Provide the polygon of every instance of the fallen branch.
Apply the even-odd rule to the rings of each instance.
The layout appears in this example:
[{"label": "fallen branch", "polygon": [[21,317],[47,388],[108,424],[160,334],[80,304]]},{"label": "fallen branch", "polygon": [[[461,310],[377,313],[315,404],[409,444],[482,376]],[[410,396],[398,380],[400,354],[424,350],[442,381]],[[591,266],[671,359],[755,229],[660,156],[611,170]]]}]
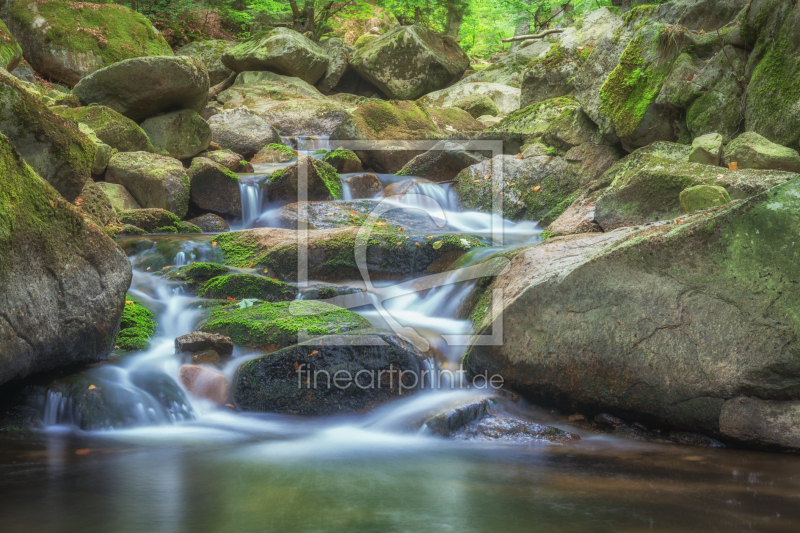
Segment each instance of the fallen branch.
[{"label": "fallen branch", "polygon": [[513,38],[502,39],[502,43],[520,41],[525,40],[540,39],[548,35],[558,33],[562,33],[565,29],[550,29],[537,34],[526,35],[511,37]]},{"label": "fallen branch", "polygon": [[210,88],[209,93],[208,101],[214,101],[218,95],[232,86],[237,76],[237,73],[232,73],[227,79],[220,83]]}]

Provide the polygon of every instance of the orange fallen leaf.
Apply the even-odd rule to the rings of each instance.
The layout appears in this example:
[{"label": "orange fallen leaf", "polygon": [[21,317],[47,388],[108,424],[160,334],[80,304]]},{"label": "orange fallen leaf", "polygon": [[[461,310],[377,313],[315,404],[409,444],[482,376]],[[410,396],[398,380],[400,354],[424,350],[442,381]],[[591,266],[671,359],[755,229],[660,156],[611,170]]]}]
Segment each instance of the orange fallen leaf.
[{"label": "orange fallen leaf", "polygon": [[732,170],[738,170],[738,162],[731,162],[729,165],[729,169]]},{"label": "orange fallen leaf", "polygon": [[386,226],[386,223],[384,222],[377,222],[376,225],[379,226]]},{"label": "orange fallen leaf", "polygon": [[700,33],[702,35],[704,35],[706,32],[703,30],[701,30]]},{"label": "orange fallen leaf", "polygon": [[217,242],[215,241],[214,241],[210,244],[213,244],[211,245],[215,247],[217,246]]},{"label": "orange fallen leaf", "polygon": [[231,409],[235,409],[235,406],[232,404],[224,404]]},{"label": "orange fallen leaf", "polygon": [[315,350],[309,354],[308,357],[314,357],[319,354],[319,351],[317,350]]},{"label": "orange fallen leaf", "polygon": [[677,224],[678,223],[682,223],[682,219],[676,219]]},{"label": "orange fallen leaf", "polygon": [[487,174],[484,179],[486,180],[490,180],[491,178],[491,174]]},{"label": "orange fallen leaf", "polygon": [[415,243],[415,246],[420,246],[420,244],[419,243]]},{"label": "orange fallen leaf", "polygon": [[91,384],[88,386],[88,390],[95,390],[97,387],[95,385]]},{"label": "orange fallen leaf", "polygon": [[227,297],[227,300],[232,301],[235,299],[231,297]]},{"label": "orange fallen leaf", "polygon": [[519,160],[523,159],[522,155],[520,154],[518,154],[514,157]]},{"label": "orange fallen leaf", "polygon": [[404,231],[404,228],[400,228],[399,227],[398,232],[400,232]]},{"label": "orange fallen leaf", "polygon": [[93,450],[89,449],[79,449],[74,452],[76,453],[74,454],[84,456],[82,455],[87,455]]},{"label": "orange fallen leaf", "polygon": [[539,192],[537,191],[541,190],[541,186],[537,186],[539,185],[536,186],[532,188],[533,192]]},{"label": "orange fallen leaf", "polygon": [[295,361],[294,366],[295,371],[299,371],[300,370],[300,366],[298,362],[296,362]]}]

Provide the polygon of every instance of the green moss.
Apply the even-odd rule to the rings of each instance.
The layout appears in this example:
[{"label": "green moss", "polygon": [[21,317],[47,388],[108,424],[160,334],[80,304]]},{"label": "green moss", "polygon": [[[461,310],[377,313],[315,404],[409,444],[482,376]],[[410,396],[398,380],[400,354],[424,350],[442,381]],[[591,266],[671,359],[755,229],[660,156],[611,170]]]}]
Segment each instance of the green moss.
[{"label": "green moss", "polygon": [[332,165],[333,167],[340,160],[355,160],[359,159],[355,152],[338,147],[332,151],[326,151],[326,155],[322,159],[323,161]]},{"label": "green moss", "polygon": [[77,123],[83,123],[90,127],[102,142],[122,152],[144,151],[154,153],[156,152],[144,130],[132,120],[105,106],[95,105],[91,106],[70,108],[66,107],[56,107],[52,110],[60,116],[71,120]]},{"label": "green moss", "polygon": [[334,199],[342,199],[343,195],[340,176],[332,166],[328,164],[317,165],[316,168],[317,175],[324,181],[326,187],[330,192]]},{"label": "green moss", "polygon": [[294,300],[297,294],[297,288],[281,281],[252,274],[230,274],[213,278],[203,284],[198,291],[198,295],[202,297],[220,299],[232,298],[237,299],[255,298],[260,300],[272,302],[289,301]]},{"label": "green moss", "polygon": [[354,48],[358,49],[362,48],[366,46],[373,41],[379,37],[372,34],[364,34],[359,37],[353,44]]},{"label": "green moss", "polygon": [[223,276],[230,273],[230,269],[220,264],[214,263],[193,263],[193,264],[173,269],[171,268],[161,272],[167,279],[171,280],[182,281],[191,290],[208,281],[219,276]]},{"label": "green moss", "polygon": [[301,332],[310,336],[319,336],[342,333],[369,327],[369,322],[355,313],[324,302],[298,301],[281,303],[256,302],[253,306],[241,309],[234,305],[216,309],[202,326],[201,331],[229,336],[237,346],[273,351],[296,344]]},{"label": "green moss", "polygon": [[120,329],[117,339],[116,344],[119,349],[126,351],[141,351],[147,349],[149,345],[149,341],[155,334],[157,328],[157,324],[154,313],[145,307],[139,300],[129,294],[126,298],[126,304],[121,318]]},{"label": "green moss", "polygon": [[291,159],[297,156],[297,152],[290,147],[282,144],[275,143],[271,143],[265,147],[265,149],[274,150],[280,152],[281,154],[289,159]]}]

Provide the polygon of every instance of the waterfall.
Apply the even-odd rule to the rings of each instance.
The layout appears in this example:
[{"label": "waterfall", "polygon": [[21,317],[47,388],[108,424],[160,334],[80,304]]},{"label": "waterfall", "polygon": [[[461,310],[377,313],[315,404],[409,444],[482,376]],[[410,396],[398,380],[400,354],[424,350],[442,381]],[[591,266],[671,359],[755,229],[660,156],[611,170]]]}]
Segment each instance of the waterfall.
[{"label": "waterfall", "polygon": [[261,214],[261,210],[263,201],[263,190],[257,185],[240,181],[240,186],[242,209],[242,217],[243,229],[252,229],[256,221]]}]

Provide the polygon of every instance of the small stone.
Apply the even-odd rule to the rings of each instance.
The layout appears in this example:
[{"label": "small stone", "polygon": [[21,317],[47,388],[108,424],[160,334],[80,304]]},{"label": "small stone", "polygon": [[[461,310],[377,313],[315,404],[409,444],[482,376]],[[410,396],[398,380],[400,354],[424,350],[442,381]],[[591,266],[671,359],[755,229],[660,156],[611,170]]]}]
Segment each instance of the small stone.
[{"label": "small stone", "polygon": [[217,365],[220,361],[220,356],[214,349],[209,349],[198,352],[191,354],[192,363],[199,364]]},{"label": "small stone", "polygon": [[371,198],[381,191],[383,187],[378,177],[374,174],[358,174],[360,175],[353,176],[345,180],[345,183],[349,186],[353,199],[358,199]]},{"label": "small stone", "polygon": [[572,422],[576,422],[585,423],[588,421],[586,417],[584,415],[580,414],[574,414],[569,416],[569,421]]},{"label": "small stone", "polygon": [[207,213],[201,216],[191,219],[188,222],[197,226],[204,232],[211,233],[225,232],[230,231],[230,227],[224,219],[218,215],[211,213]]},{"label": "small stone", "polygon": [[697,137],[693,141],[691,151],[688,157],[688,161],[691,162],[715,166],[719,166],[722,153],[723,141],[722,135],[715,133],[711,133]]},{"label": "small stone", "polygon": [[228,384],[224,375],[217,371],[205,367],[194,365],[183,365],[180,369],[180,379],[182,384],[191,395],[200,398],[209,400],[216,404],[221,406],[226,404],[228,400]]},{"label": "small stone", "polygon": [[213,334],[201,332],[193,332],[175,339],[176,353],[193,353],[205,350],[212,349],[216,351],[220,356],[230,356],[233,352],[233,341],[228,337],[218,334]]},{"label": "small stone", "polygon": [[593,418],[593,422],[597,425],[603,427],[611,427],[611,428],[619,426],[623,424],[623,420],[606,413],[602,413],[597,415]]}]

